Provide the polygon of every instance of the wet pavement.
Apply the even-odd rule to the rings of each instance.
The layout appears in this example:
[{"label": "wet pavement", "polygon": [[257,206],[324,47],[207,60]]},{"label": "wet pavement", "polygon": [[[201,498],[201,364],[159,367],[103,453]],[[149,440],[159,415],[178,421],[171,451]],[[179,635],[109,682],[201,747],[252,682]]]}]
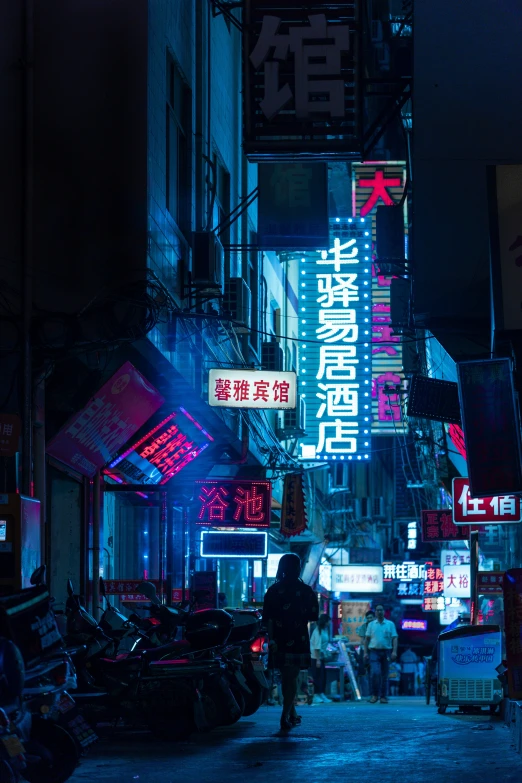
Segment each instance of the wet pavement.
[{"label": "wet pavement", "polygon": [[507,783],[522,780],[522,759],[513,749],[508,731],[501,720],[484,712],[480,715],[437,714],[435,707],[425,705],[421,698],[392,698],[387,705],[349,702],[299,707],[303,725],[283,737],[279,732],[279,707],[264,707],[257,713],[228,728],[197,736],[185,743],[170,744],[153,739],[149,733],[111,729],[90,752],[71,779],[71,783],[179,783],[205,783],[209,781],[228,783],[331,783],[336,780],[354,779],[382,783]]}]

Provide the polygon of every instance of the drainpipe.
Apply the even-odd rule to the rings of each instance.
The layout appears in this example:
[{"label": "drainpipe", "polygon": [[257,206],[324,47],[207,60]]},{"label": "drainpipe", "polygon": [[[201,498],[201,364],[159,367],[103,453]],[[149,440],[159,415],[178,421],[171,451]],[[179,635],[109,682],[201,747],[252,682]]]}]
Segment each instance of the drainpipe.
[{"label": "drainpipe", "polygon": [[46,485],[46,461],[45,438],[45,377],[42,373],[36,380],[34,390],[33,436],[34,454],[34,495],[40,502],[40,562],[49,564],[46,531],[46,504],[47,500]]},{"label": "drainpipe", "polygon": [[33,497],[32,476],[32,371],[31,340],[33,252],[33,176],[34,154],[33,146],[34,132],[34,15],[33,0],[25,0],[24,41],[23,63],[24,67],[24,100],[23,121],[24,129],[23,170],[22,241],[21,286],[22,300],[22,455],[22,466],[21,489],[24,495]]},{"label": "drainpipe", "polygon": [[94,479],[93,489],[92,542],[92,604],[93,616],[98,620],[99,612],[98,608],[100,603],[99,583],[100,565],[100,537],[101,505],[101,480],[100,471],[97,469]]}]

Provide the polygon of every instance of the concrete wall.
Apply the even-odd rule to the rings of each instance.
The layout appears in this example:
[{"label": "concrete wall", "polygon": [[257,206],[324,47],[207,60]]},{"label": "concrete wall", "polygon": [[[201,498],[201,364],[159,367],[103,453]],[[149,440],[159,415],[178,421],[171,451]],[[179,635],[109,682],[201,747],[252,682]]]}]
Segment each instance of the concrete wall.
[{"label": "concrete wall", "polygon": [[489,322],[489,256],[486,187],[486,166],[492,163],[521,161],[522,153],[520,134],[522,107],[519,98],[519,74],[522,68],[522,15],[517,0],[459,0],[419,0],[415,5],[414,36],[414,66],[413,251],[416,316],[421,319],[444,319],[456,328],[469,319],[482,320],[486,328]]}]

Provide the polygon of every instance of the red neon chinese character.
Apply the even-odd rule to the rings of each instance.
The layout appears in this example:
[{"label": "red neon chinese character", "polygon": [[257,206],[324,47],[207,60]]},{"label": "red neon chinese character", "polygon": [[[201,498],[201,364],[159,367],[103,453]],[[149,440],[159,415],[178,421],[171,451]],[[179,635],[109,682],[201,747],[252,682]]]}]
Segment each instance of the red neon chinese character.
[{"label": "red neon chinese character", "polygon": [[254,384],[255,389],[253,399],[255,401],[259,399],[266,402],[269,398],[269,381],[255,381]]},{"label": "red neon chinese character", "polygon": [[242,513],[246,522],[265,522],[265,513],[263,509],[263,495],[257,495],[257,489],[255,483],[251,490],[238,487],[233,501],[237,504],[234,514],[234,520],[238,521]]},{"label": "red neon chinese character", "polygon": [[231,393],[231,381],[218,378],[215,381],[215,397],[217,400],[226,401],[230,399]]},{"label": "red neon chinese character", "polygon": [[273,386],[274,394],[274,398],[276,402],[289,402],[289,390],[290,384],[285,381],[275,381]]},{"label": "red neon chinese character", "polygon": [[438,538],[439,532],[438,526],[428,525],[427,528],[427,537],[430,538]]},{"label": "red neon chinese character", "polygon": [[[391,323],[390,309],[390,305],[382,304],[374,304],[372,307],[372,343],[387,343],[391,342],[396,343],[400,342],[400,337],[395,335],[391,326],[385,325]],[[397,355],[398,351],[392,346],[387,344],[372,349],[372,354],[383,352],[391,356]]]},{"label": "red neon chinese character", "polygon": [[225,512],[229,505],[224,499],[229,493],[222,487],[211,486],[210,488],[202,486],[199,498],[202,503],[198,517],[201,521],[208,514],[209,521],[214,520],[221,521],[225,521]]},{"label": "red neon chinese character", "polygon": [[365,217],[376,205],[380,197],[386,206],[391,206],[395,203],[385,188],[394,187],[400,187],[402,183],[400,177],[385,178],[383,170],[377,170],[374,175],[374,179],[359,179],[358,186],[362,188],[372,188],[372,192],[366,202],[361,208],[360,213],[361,217]]},{"label": "red neon chinese character", "polygon": [[399,386],[401,382],[401,377],[391,372],[387,372],[372,380],[372,398],[377,397],[378,403],[378,421],[401,421],[401,412],[399,395],[395,393],[385,393],[385,389],[390,383],[395,386]]},{"label": "red neon chinese character", "polygon": [[428,580],[432,580],[435,579],[435,569],[433,568],[428,568],[426,572],[426,576]]},{"label": "red neon chinese character", "polygon": [[452,515],[448,513],[440,515],[441,530],[444,538],[452,538],[456,536],[458,532],[456,527],[453,522]]},{"label": "red neon chinese character", "polygon": [[250,382],[245,380],[235,380],[234,383],[234,387],[233,396],[236,401],[243,401],[249,399],[250,386]]}]

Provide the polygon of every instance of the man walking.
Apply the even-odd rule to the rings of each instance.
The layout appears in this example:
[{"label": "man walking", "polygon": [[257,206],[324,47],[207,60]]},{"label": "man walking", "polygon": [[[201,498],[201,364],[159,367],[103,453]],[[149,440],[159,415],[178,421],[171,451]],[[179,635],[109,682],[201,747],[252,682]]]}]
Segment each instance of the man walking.
[{"label": "man walking", "polygon": [[395,624],[384,617],[384,607],[381,603],[375,607],[376,619],[367,626],[364,640],[365,654],[365,659],[369,659],[370,664],[371,694],[370,703],[375,704],[380,699],[380,703],[388,703],[388,681],[390,660],[395,661],[397,657],[398,637]]}]

